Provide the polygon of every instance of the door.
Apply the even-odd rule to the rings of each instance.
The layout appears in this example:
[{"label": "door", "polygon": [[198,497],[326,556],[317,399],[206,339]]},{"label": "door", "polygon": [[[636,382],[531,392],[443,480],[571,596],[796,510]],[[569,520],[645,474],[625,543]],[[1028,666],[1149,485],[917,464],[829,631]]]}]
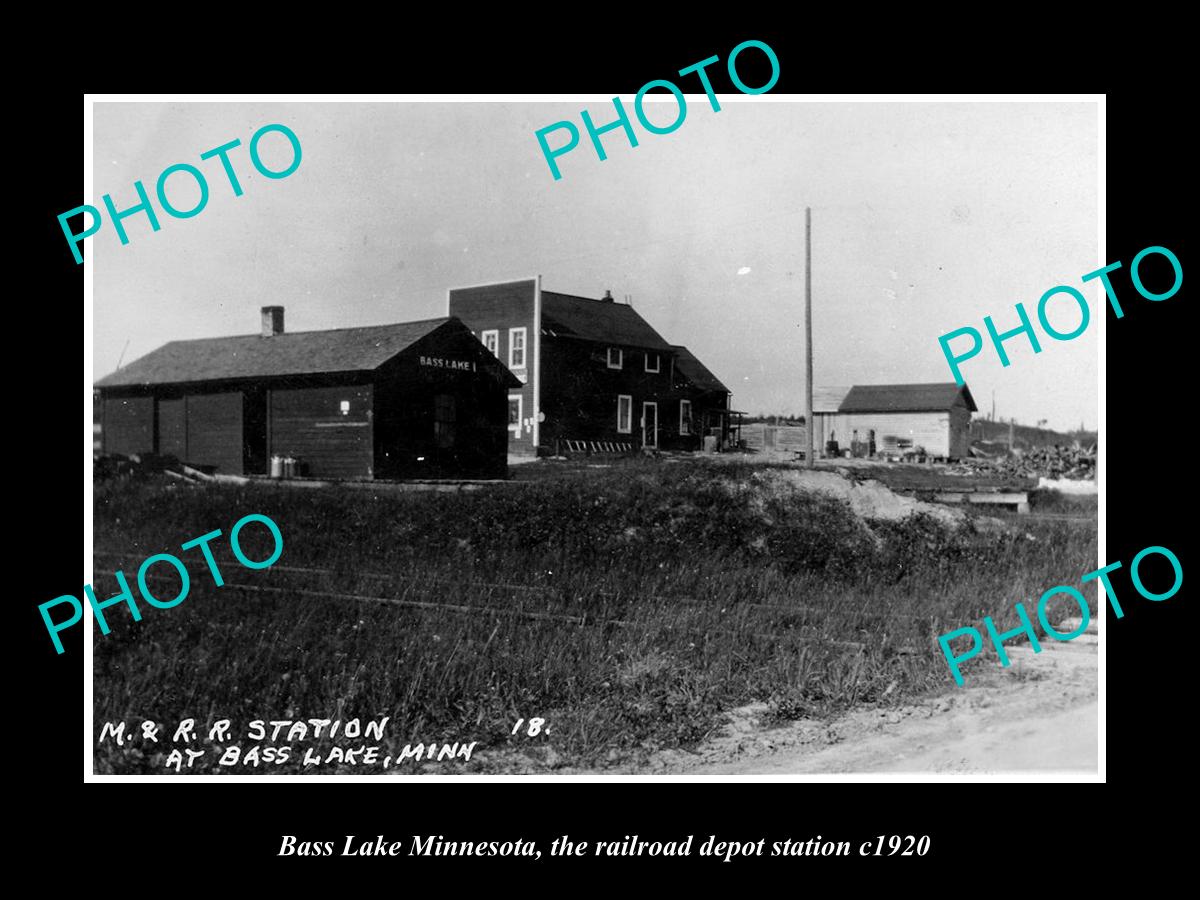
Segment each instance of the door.
[{"label": "door", "polygon": [[642,443],[644,447],[658,448],[658,407],[657,402],[643,402],[642,433]]},{"label": "door", "polygon": [[165,455],[171,455],[184,462],[188,461],[186,441],[186,424],[185,399],[181,398],[158,399],[158,453]]},{"label": "door", "polygon": [[199,466],[210,466],[222,474],[244,474],[243,403],[243,395],[240,391],[189,395],[185,399],[186,426],[185,445],[189,463]]},{"label": "door", "polygon": [[434,438],[436,446],[440,449],[450,449],[454,447],[456,439],[456,424],[457,420],[455,396],[448,394],[436,394],[434,400]]}]

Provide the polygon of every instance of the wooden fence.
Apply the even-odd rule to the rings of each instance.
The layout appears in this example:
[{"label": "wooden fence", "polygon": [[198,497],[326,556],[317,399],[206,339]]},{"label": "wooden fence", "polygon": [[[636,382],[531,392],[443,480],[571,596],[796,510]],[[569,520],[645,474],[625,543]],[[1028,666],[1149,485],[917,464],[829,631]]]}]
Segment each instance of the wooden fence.
[{"label": "wooden fence", "polygon": [[780,451],[789,453],[807,448],[807,435],[805,426],[772,426],[759,423],[743,425],[741,431],[742,439],[748,449],[756,451]]}]

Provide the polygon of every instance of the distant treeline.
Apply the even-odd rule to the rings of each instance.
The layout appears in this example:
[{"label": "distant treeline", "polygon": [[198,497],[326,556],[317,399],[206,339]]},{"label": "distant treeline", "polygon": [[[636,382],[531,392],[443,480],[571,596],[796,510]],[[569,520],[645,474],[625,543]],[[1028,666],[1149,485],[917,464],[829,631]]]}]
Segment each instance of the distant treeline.
[{"label": "distant treeline", "polygon": [[[1019,448],[1051,447],[1056,445],[1072,446],[1077,442],[1084,448],[1095,445],[1098,438],[1096,431],[1075,430],[1063,432],[1016,423],[1012,426],[1014,445]],[[974,441],[983,441],[1007,443],[1009,434],[1009,423],[1000,421],[973,418],[971,422],[970,439]]]},{"label": "distant treeline", "polygon": [[[1021,448],[1051,447],[1056,445],[1071,446],[1078,442],[1085,448],[1097,444],[1097,432],[1082,430],[1063,432],[1016,423],[1013,427],[1014,446]],[[971,423],[970,440],[1008,443],[1009,423],[973,417]],[[741,417],[743,424],[763,424],[771,426],[804,426],[805,417],[780,414],[759,414]]]}]

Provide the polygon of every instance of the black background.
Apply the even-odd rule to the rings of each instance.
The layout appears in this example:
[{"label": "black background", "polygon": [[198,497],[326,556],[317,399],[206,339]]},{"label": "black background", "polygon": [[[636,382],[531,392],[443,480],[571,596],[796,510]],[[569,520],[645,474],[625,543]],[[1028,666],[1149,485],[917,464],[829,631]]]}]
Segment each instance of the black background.
[{"label": "black background", "polygon": [[[252,883],[283,885],[335,872],[348,879],[395,878],[402,890],[416,869],[443,890],[460,890],[468,870],[523,892],[561,886],[586,868],[602,868],[613,877],[697,873],[707,884],[757,888],[749,877],[770,871],[787,890],[809,888],[815,870],[848,887],[864,876],[954,890],[1008,881],[1015,887],[1073,878],[1113,841],[1138,858],[1170,856],[1176,832],[1161,819],[1186,781],[1194,754],[1183,733],[1193,725],[1185,662],[1195,654],[1184,618],[1189,585],[1162,604],[1139,599],[1128,580],[1128,561],[1148,544],[1170,547],[1190,572],[1183,526],[1190,477],[1191,380],[1182,377],[1192,337],[1184,321],[1187,285],[1168,302],[1145,302],[1130,286],[1128,264],[1144,246],[1166,245],[1188,269],[1183,229],[1185,141],[1178,128],[1183,102],[1159,76],[1143,89],[1099,45],[1057,40],[1055,29],[1022,31],[1021,41],[994,46],[904,42],[899,34],[872,39],[724,20],[703,34],[665,33],[632,24],[611,35],[550,23],[541,34],[524,26],[504,40],[485,22],[466,34],[412,29],[368,48],[362,35],[331,32],[322,43],[288,43],[203,67],[161,62],[152,84],[132,71],[94,70],[85,87],[97,91],[328,91],[590,93],[630,96],[644,83],[715,54],[723,61],[709,70],[717,93],[732,92],[722,64],[731,48],[749,37],[770,43],[780,59],[781,77],[772,92],[913,92],[1107,91],[1107,260],[1125,263],[1113,278],[1127,314],[1120,321],[1107,311],[1107,560],[1126,563],[1113,577],[1127,616],[1107,621],[1107,785],[752,783],[627,784],[447,783],[229,785],[235,778],[178,788],[168,782],[83,784],[82,628],[64,634],[67,653],[56,657],[35,607],[53,596],[81,592],[77,465],[91,451],[90,427],[81,434],[79,407],[92,378],[66,345],[68,310],[79,309],[82,280],[55,217],[84,202],[80,145],[84,106],[80,86],[62,82],[25,101],[22,116],[38,135],[12,176],[24,196],[11,242],[15,290],[9,352],[36,381],[10,393],[21,428],[9,433],[11,558],[19,583],[10,601],[27,656],[14,678],[22,708],[10,719],[9,780],[34,793],[20,813],[28,839],[49,861],[81,856],[98,879],[126,868],[140,880],[248,864]],[[441,834],[452,840],[552,839],[567,833],[575,840],[706,838],[771,841],[816,836],[859,843],[880,834],[930,834],[933,849],[924,859],[754,859],[725,864],[710,859],[475,861],[454,858],[358,860],[276,858],[281,834],[339,843],[346,834],[406,841],[411,834]],[[753,50],[738,60],[746,84],[765,83]],[[981,315],[999,303],[995,287],[981,282],[977,299]],[[1113,71],[1084,69],[1084,52],[1106,57]]]}]

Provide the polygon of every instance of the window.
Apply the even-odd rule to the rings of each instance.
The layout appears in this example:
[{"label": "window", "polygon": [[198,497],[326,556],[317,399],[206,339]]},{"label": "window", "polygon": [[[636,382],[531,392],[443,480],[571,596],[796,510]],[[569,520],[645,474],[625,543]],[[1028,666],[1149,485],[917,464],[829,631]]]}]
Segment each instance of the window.
[{"label": "window", "polygon": [[523,405],[523,397],[518,394],[514,395],[509,395],[508,402],[508,428],[513,432],[513,436],[519,438],[521,434]]},{"label": "window", "polygon": [[680,412],[679,435],[687,435],[691,434],[692,405],[690,401],[686,400],[680,400]]},{"label": "window", "polygon": [[498,334],[498,330],[485,330],[481,332],[481,341],[488,351],[498,357],[499,355]]},{"label": "window", "polygon": [[649,373],[656,373],[660,372],[660,358],[659,354],[646,352],[645,357],[645,371]]},{"label": "window", "polygon": [[618,395],[617,424],[617,429],[618,433],[629,434],[632,430],[632,396],[628,395]]},{"label": "window", "polygon": [[440,394],[434,397],[434,431],[435,443],[439,448],[446,449],[453,447],[455,442],[456,407],[454,395]]},{"label": "window", "polygon": [[619,348],[615,348],[609,347],[607,353],[607,367],[611,369],[623,369],[623,351]]},{"label": "window", "polygon": [[526,368],[526,328],[509,328],[509,369]]}]

